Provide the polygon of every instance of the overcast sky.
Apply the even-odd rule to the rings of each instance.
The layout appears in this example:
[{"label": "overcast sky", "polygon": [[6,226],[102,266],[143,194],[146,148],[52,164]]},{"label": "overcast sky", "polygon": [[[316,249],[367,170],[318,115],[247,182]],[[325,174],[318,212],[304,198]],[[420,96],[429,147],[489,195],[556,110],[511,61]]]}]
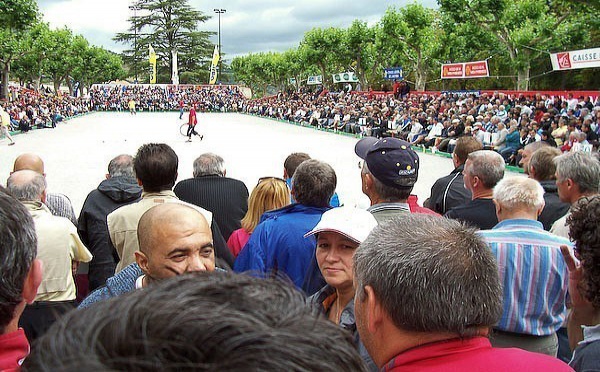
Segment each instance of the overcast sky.
[{"label": "overcast sky", "polygon": [[[221,15],[221,40],[223,52],[227,54],[227,59],[252,52],[271,51],[283,51],[297,46],[305,32],[315,27],[348,27],[356,18],[373,24],[378,21],[389,6],[401,7],[414,0],[297,0],[293,1],[283,0],[219,0],[213,1],[189,0],[190,6],[214,17],[199,26],[200,30],[212,31],[216,32],[218,28],[217,15],[213,13],[214,8],[226,9],[226,13]],[[128,27],[127,18],[132,14],[128,7],[134,2],[130,0],[38,0],[39,7],[44,16],[44,20],[54,27],[67,26],[75,32],[83,35],[93,44],[118,52],[124,49],[124,45],[114,43],[111,38],[118,32],[125,31]],[[437,7],[436,0],[422,0],[418,3],[431,7]],[[214,42],[218,41],[215,35]]]}]

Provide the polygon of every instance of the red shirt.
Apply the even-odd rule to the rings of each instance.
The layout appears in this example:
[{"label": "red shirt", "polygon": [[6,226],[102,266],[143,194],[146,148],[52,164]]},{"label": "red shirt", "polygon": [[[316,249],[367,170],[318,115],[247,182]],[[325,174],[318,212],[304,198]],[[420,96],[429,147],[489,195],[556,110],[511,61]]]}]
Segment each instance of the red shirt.
[{"label": "red shirt", "polygon": [[29,355],[30,347],[25,335],[23,329],[18,329],[17,331],[2,335],[0,335],[0,371],[16,371],[20,370],[21,365],[26,357]]},{"label": "red shirt", "polygon": [[413,194],[411,194],[408,199],[407,202],[409,206],[411,214],[412,213],[427,214],[431,215],[440,216],[439,214],[432,210],[431,209],[419,206],[417,196]]},{"label": "red shirt", "polygon": [[193,106],[190,110],[189,114],[188,123],[190,125],[195,125],[197,124],[196,111],[194,107]]},{"label": "red shirt", "polygon": [[381,371],[418,371],[422,372],[433,371],[455,372],[472,371],[492,372],[517,371],[553,372],[558,371],[574,371],[568,365],[557,359],[546,355],[529,352],[515,348],[493,348],[486,337],[474,337],[462,340],[456,339],[430,343],[407,350],[394,358],[383,367]]}]

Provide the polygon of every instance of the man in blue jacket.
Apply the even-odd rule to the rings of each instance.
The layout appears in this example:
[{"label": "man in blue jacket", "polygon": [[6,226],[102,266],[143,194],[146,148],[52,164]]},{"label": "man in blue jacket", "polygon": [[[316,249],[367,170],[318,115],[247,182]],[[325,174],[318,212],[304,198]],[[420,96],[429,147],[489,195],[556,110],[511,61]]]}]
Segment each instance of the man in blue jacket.
[{"label": "man in blue jacket", "polygon": [[286,274],[296,286],[302,289],[310,296],[323,286],[324,282],[315,261],[315,252],[316,242],[314,237],[304,238],[305,234],[316,226],[324,212],[329,209],[329,201],[334,192],[337,182],[336,174],[332,167],[326,163],[314,159],[310,159],[301,163],[295,171],[292,181],[292,194],[296,203],[277,210],[265,213],[261,222],[254,231],[246,245],[237,258],[234,268],[236,272],[249,271],[255,273],[268,273],[274,275]]}]

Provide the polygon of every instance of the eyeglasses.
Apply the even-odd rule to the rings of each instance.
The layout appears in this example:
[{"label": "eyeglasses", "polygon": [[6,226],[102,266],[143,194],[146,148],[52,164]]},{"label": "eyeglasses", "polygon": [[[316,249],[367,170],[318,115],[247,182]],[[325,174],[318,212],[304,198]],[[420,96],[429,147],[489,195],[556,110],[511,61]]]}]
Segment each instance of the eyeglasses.
[{"label": "eyeglasses", "polygon": [[363,160],[359,160],[358,163],[358,167],[361,171],[363,168],[363,162],[364,162]]},{"label": "eyeglasses", "polygon": [[287,185],[287,183],[284,179],[277,177],[262,177],[258,179],[257,185],[264,181],[271,180],[280,181]]}]

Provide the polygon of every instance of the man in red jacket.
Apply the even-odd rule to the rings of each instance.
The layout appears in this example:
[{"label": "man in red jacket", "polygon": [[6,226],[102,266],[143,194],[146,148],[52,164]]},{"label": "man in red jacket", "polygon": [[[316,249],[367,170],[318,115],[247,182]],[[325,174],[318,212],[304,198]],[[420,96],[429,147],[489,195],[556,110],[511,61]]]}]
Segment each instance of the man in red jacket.
[{"label": "man in red jacket", "polygon": [[364,160],[361,169],[362,191],[371,200],[371,205],[368,209],[380,223],[390,218],[400,215],[412,213],[420,213],[438,215],[433,211],[418,205],[416,195],[410,195],[418,178],[419,160],[418,154],[413,150],[408,142],[394,138],[384,138],[379,140],[374,137],[365,137],[355,144],[355,153]]},{"label": "man in red jacket", "polygon": [[195,106],[197,105],[192,105],[190,109],[190,110],[188,118],[188,127],[187,134],[188,138],[187,142],[191,142],[191,135],[195,135],[199,136],[201,141],[203,139],[203,135],[198,134],[195,130],[195,126],[198,124],[197,117]]},{"label": "man in red jacket", "polygon": [[29,353],[29,345],[23,329],[18,328],[19,319],[27,304],[33,303],[42,279],[42,272],[41,261],[36,259],[37,251],[37,239],[34,223],[30,214],[22,204],[6,193],[4,188],[0,187],[0,270],[2,277],[2,285],[0,285],[0,371],[17,371],[25,358]]}]

